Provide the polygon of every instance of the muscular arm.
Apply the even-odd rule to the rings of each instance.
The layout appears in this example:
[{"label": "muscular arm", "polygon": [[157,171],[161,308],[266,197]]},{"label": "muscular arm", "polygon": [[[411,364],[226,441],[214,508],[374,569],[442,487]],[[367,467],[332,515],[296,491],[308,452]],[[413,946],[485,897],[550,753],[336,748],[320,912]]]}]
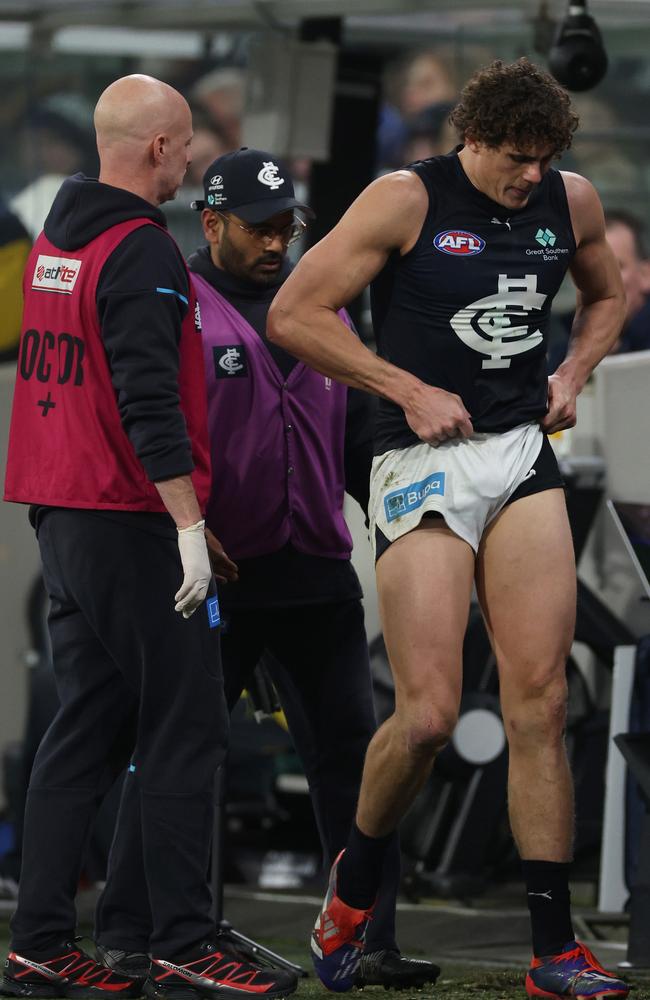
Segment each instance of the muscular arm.
[{"label": "muscular arm", "polygon": [[424,440],[434,444],[459,432],[466,435],[472,432],[470,419],[458,396],[427,385],[413,375],[382,359],[363,345],[336,315],[337,311],[355,298],[383,267],[392,251],[408,252],[416,242],[427,211],[428,201],[426,190],[417,176],[407,171],[398,171],[374,181],[356,200],[333,230],[304,256],[275,298],[269,313],[267,331],[269,338],[317,370],[351,386],[375,393],[401,406],[412,429]]},{"label": "muscular arm", "polygon": [[576,398],[599,361],[609,352],[618,339],[625,315],[625,301],[618,264],[606,240],[602,206],[594,188],[585,178],[575,174],[563,173],[577,248],[569,271],[577,288],[577,305],[566,358],[549,381],[549,411],[542,425],[548,433],[575,425]]}]

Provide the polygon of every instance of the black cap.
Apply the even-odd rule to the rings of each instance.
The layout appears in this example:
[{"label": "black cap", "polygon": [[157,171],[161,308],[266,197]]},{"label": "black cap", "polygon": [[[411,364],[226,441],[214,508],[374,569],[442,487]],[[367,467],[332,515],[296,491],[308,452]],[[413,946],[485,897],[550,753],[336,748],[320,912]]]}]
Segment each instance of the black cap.
[{"label": "black cap", "polygon": [[244,147],[237,151],[227,153],[217,158],[206,171],[203,178],[205,199],[192,202],[191,207],[197,210],[206,208],[224,212],[232,212],[245,221],[255,225],[275,215],[291,209],[299,209],[312,219],[315,215],[310,208],[295,198],[292,178],[284,165],[267,152]]}]

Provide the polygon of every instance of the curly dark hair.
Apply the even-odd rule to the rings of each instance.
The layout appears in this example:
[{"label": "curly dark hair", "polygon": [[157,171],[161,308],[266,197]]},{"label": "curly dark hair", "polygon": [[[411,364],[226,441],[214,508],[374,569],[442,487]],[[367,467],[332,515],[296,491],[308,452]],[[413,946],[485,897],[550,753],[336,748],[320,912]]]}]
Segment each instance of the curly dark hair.
[{"label": "curly dark hair", "polygon": [[449,120],[458,131],[461,139],[472,139],[493,148],[498,147],[507,142],[520,149],[532,148],[543,145],[553,146],[557,156],[569,148],[579,121],[577,114],[573,111],[568,93],[546,72],[523,57],[508,65],[497,60],[477,71],[470,79],[461,92],[460,100],[452,112]]}]

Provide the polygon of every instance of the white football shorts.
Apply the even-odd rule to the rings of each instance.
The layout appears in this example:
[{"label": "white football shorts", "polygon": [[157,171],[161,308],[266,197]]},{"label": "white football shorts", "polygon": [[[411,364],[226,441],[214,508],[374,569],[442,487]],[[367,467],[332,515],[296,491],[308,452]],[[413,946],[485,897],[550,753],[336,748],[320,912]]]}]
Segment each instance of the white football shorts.
[{"label": "white football shorts", "polygon": [[377,527],[390,543],[417,527],[425,513],[430,511],[441,515],[450,529],[469,544],[477,552],[485,528],[501,510],[515,490],[534,472],[533,467],[542,447],[544,435],[538,423],[527,423],[503,432],[474,434],[469,438],[449,440],[435,447],[423,442],[404,448],[391,450],[375,458],[372,464],[369,507],[370,535],[374,552]]}]

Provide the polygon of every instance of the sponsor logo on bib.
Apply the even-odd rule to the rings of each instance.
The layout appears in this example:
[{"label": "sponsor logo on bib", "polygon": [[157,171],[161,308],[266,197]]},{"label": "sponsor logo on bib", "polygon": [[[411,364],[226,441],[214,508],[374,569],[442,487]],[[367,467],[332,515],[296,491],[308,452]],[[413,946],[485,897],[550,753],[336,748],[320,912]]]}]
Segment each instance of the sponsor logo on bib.
[{"label": "sponsor logo on bib", "polygon": [[38,290],[49,291],[66,294],[72,294],[83,261],[77,259],[61,258],[40,254],[36,262],[32,282],[32,288]]},{"label": "sponsor logo on bib", "polygon": [[441,252],[458,256],[472,256],[481,253],[485,247],[486,243],[482,238],[468,231],[456,230],[449,230],[437,234],[433,241],[434,246]]}]

